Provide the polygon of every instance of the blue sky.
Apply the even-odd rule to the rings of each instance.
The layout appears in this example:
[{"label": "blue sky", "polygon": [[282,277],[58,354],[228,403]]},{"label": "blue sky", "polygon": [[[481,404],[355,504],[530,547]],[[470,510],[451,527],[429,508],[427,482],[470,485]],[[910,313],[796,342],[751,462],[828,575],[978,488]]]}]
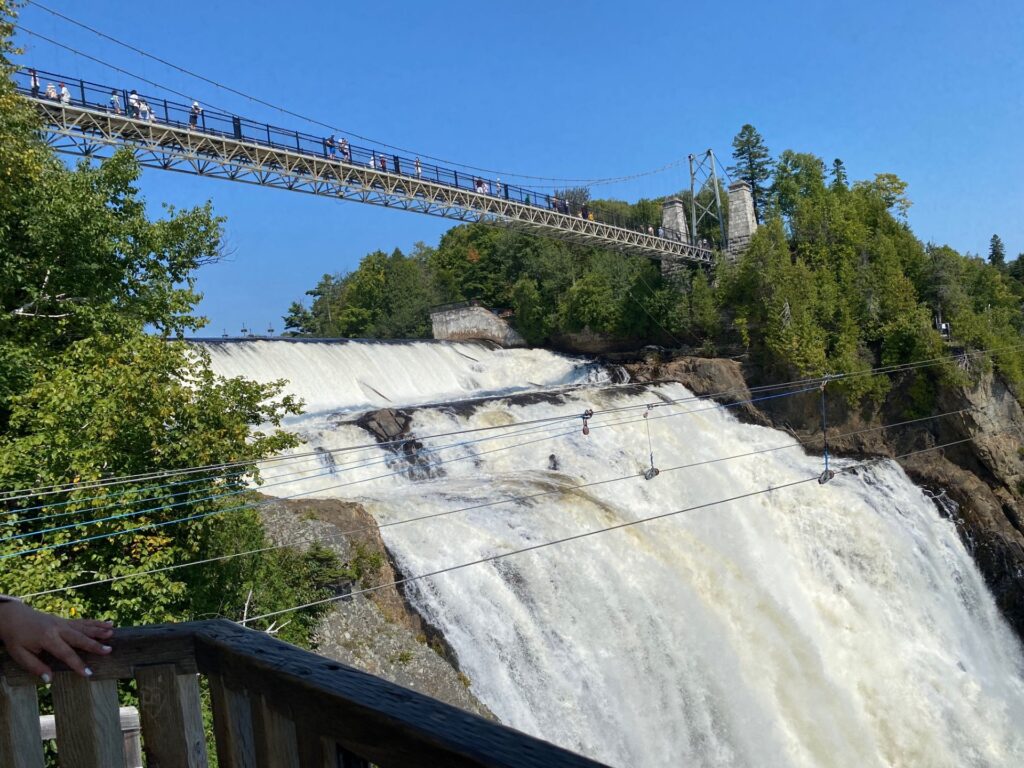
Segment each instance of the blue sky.
[{"label": "blue sky", "polygon": [[[910,0],[719,2],[664,0],[493,3],[481,2],[254,2],[178,0],[172,7],[141,2],[46,0],[45,4],[127,42],[227,85],[351,131],[430,155],[511,173],[580,178],[619,176],[653,168],[709,147],[728,161],[732,137],[746,121],[758,127],[774,154],[788,148],[843,159],[853,180],[891,171],[909,182],[910,222],[920,238],[983,254],[993,233],[1002,235],[1010,258],[1024,250],[1024,55],[1024,9],[1012,0],[953,3]],[[230,260],[201,268],[198,278],[210,335],[281,326],[281,314],[325,273],[351,270],[368,251],[434,243],[451,223],[430,217],[155,170],[144,172],[141,188],[155,216],[163,201],[182,207],[210,200],[225,217]],[[145,77],[242,115],[318,133],[322,131],[140,57],[28,5],[20,16],[25,27]],[[19,32],[27,65],[133,88],[131,79]],[[681,168],[613,187],[592,189],[595,196],[652,197],[686,187],[685,169]]]}]

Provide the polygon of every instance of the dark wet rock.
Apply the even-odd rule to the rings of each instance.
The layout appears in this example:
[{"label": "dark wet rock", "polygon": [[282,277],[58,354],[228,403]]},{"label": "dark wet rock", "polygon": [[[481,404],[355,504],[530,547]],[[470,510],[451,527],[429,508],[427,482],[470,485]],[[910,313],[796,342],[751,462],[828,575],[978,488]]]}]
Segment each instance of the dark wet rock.
[{"label": "dark wet rock", "polygon": [[412,417],[404,411],[387,408],[369,412],[358,418],[355,423],[375,436],[378,442],[384,443],[398,440],[406,435]]},{"label": "dark wet rock", "polygon": [[671,381],[681,383],[698,396],[708,397],[723,405],[734,406],[733,411],[744,422],[767,426],[771,422],[750,402],[753,398],[745,380],[741,365],[734,360],[694,357],[681,357],[665,360],[661,354],[654,354],[639,362],[628,363],[623,366],[629,373],[631,382],[644,382]]},{"label": "dark wet rock", "polygon": [[356,424],[367,431],[394,456],[385,463],[389,469],[402,473],[414,480],[419,480],[443,477],[445,473],[440,459],[428,450],[424,450],[424,444],[411,437],[409,429],[412,419],[411,411],[392,409],[388,408],[372,411],[364,414],[355,420]]}]

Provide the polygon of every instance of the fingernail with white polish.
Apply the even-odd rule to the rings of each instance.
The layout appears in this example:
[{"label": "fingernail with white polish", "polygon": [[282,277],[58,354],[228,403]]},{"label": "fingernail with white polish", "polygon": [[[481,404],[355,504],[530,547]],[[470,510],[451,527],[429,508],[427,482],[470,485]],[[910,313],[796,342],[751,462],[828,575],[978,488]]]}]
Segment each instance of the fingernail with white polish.
[{"label": "fingernail with white polish", "polygon": [[93,674],[92,670],[87,667],[84,669],[84,673],[86,677],[91,677]]},{"label": "fingernail with white polish", "polygon": [[48,685],[51,683],[51,676],[49,673],[45,673],[41,675],[41,678],[44,683]]},{"label": "fingernail with white polish", "polygon": [[105,645],[101,645],[101,650],[105,653],[109,652],[112,650],[111,646]]}]

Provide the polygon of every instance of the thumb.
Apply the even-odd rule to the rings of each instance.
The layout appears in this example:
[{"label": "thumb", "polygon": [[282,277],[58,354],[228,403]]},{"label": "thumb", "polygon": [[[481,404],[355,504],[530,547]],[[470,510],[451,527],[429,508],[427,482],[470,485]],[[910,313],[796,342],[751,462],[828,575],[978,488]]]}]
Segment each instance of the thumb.
[{"label": "thumb", "polygon": [[43,662],[34,654],[22,647],[18,646],[8,648],[8,652],[12,658],[17,664],[30,673],[38,676],[47,684],[51,682],[53,678],[53,674],[51,668]]}]

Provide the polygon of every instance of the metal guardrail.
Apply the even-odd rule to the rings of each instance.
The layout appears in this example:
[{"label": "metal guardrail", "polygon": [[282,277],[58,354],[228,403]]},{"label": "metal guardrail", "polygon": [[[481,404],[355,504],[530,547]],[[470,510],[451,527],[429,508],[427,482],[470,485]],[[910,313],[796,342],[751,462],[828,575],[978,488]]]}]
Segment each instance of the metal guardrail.
[{"label": "metal guardrail", "polygon": [[446,187],[550,212],[631,232],[665,243],[676,243],[676,249],[685,251],[684,259],[709,264],[714,259],[708,248],[685,241],[680,232],[658,228],[582,206],[539,190],[487,179],[477,174],[423,162],[418,158],[352,144],[338,137],[332,146],[328,139],[214,110],[193,107],[164,97],[63,76],[57,73],[22,68],[14,74],[17,92],[34,100],[128,118],[135,122],[166,126],[250,144],[255,144],[315,158],[321,158],[396,176],[442,185]]}]

